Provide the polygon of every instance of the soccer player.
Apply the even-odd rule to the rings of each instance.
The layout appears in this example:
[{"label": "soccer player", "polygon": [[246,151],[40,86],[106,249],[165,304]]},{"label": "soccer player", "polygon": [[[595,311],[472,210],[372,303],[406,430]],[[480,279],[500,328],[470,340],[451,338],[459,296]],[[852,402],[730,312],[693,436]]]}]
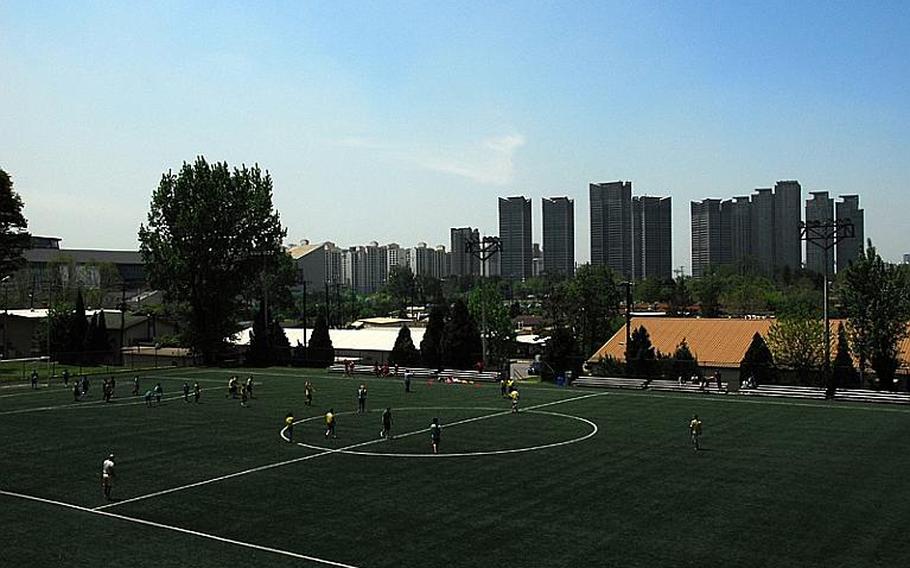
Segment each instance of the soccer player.
[{"label": "soccer player", "polygon": [[313,397],[313,393],[314,389],[312,384],[307,380],[304,387],[305,401],[305,406],[311,406]]},{"label": "soccer player", "polygon": [[189,401],[189,396],[190,388],[187,382],[184,382],[182,388],[184,401],[188,403]]},{"label": "soccer player", "polygon": [[325,415],[325,420],[326,428],[325,437],[328,438],[330,434],[334,440],[336,437],[335,429],[336,427],[336,420],[334,410],[332,407]]},{"label": "soccer player", "polygon": [[702,422],[699,418],[697,414],[695,414],[689,424],[690,437],[694,450],[697,451],[700,449],[700,444],[699,440],[702,430]]},{"label": "soccer player", "polygon": [[292,412],[289,410],[285,417],[285,430],[287,433],[287,440],[289,443],[293,442],[293,433],[294,417]]},{"label": "soccer player", "polygon": [[31,388],[35,391],[38,387],[38,373],[36,369],[33,369],[31,375]]},{"label": "soccer player", "polygon": [[388,440],[392,438],[391,432],[392,424],[392,416],[391,409],[387,407],[383,412],[381,417],[382,429],[380,433],[380,437]]},{"label": "soccer player", "polygon": [[366,408],[367,390],[365,385],[361,384],[357,391],[358,409],[358,413],[366,413]]},{"label": "soccer player", "polygon": [[78,402],[80,400],[81,394],[81,390],[79,385],[78,382],[74,382],[73,389],[74,402]]},{"label": "soccer player", "polygon": [[509,378],[506,383],[507,389],[507,394],[511,394],[516,387],[515,386],[515,381],[511,378]]},{"label": "soccer player", "polygon": [[154,391],[156,399],[156,404],[160,405],[162,396],[163,394],[163,389],[160,382],[154,387]]},{"label": "soccer player", "polygon": [[135,376],[133,382],[132,395],[135,396],[139,396],[140,389],[139,378],[138,376]]},{"label": "soccer player", "polygon": [[412,374],[410,370],[406,369],[404,373],[404,380],[405,392],[408,393],[410,392]]},{"label": "soccer player", "polygon": [[520,395],[518,390],[514,388],[509,395],[509,397],[511,400],[511,413],[518,413],[519,409],[519,399]]},{"label": "soccer player", "polygon": [[102,485],[104,497],[107,501],[111,501],[111,492],[113,484],[114,470],[114,454],[111,453],[103,462],[102,467]]},{"label": "soccer player", "polygon": [[146,405],[147,407],[151,407],[152,405],[153,389],[148,389],[150,390],[147,390],[144,396]]},{"label": "soccer player", "polygon": [[68,387],[69,379],[69,373],[68,369],[64,369],[62,373],[62,377],[63,381],[65,387]]},{"label": "soccer player", "polygon": [[247,389],[245,385],[241,385],[240,389],[241,397],[241,405],[242,407],[246,407],[248,399],[248,394]]},{"label": "soccer player", "polygon": [[507,394],[507,383],[505,377],[500,378],[500,384],[501,396],[502,398],[506,398]]},{"label": "soccer player", "polygon": [[229,381],[228,386],[228,397],[237,399],[238,381],[236,376],[232,376]]},{"label": "soccer player", "polygon": [[434,417],[432,422],[429,427],[430,429],[431,440],[433,452],[434,454],[438,454],[438,450],[441,436],[441,427],[438,418]]},{"label": "soccer player", "polygon": [[254,384],[252,375],[249,375],[246,381],[246,385],[247,394],[250,399],[254,398],[253,393],[253,386]]},{"label": "soccer player", "polygon": [[193,387],[194,401],[195,403],[199,403],[200,398],[201,394],[201,389],[198,382],[195,382]]}]

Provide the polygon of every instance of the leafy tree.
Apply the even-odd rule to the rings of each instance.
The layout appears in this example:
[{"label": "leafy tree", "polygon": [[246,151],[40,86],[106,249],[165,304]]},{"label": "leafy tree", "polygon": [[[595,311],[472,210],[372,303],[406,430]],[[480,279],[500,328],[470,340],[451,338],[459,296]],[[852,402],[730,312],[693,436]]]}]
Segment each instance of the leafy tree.
[{"label": "leafy tree", "polygon": [[580,374],[582,359],[579,353],[576,338],[568,327],[560,326],[551,330],[543,350],[542,359],[546,364],[542,372],[545,377],[554,374],[558,375],[563,374],[567,371],[572,371],[576,377]]},{"label": "leafy tree", "polygon": [[743,380],[751,376],[755,381],[756,385],[772,382],[776,375],[774,365],[774,360],[773,355],[764,339],[760,333],[756,332],[740,364],[740,379]]},{"label": "leafy tree", "polygon": [[657,355],[651,341],[650,336],[646,328],[642,325],[632,331],[630,340],[625,351],[625,358],[628,372],[635,376],[641,376],[648,377],[653,374]]},{"label": "leafy tree", "polygon": [[329,332],[327,321],[324,315],[320,314],[317,318],[307,346],[307,357],[309,364],[316,366],[326,367],[334,363],[335,351]]},{"label": "leafy tree", "polygon": [[498,362],[511,356],[515,334],[508,308],[502,295],[494,282],[482,282],[468,294],[468,308],[473,319],[481,325],[481,334],[486,337],[488,356],[491,360]]},{"label": "leafy tree", "polygon": [[908,334],[908,321],[910,317],[910,277],[900,267],[886,262],[880,257],[870,241],[866,250],[847,269],[840,290],[841,301],[848,318],[848,329],[855,354],[859,360],[861,371],[870,362],[882,388],[891,388],[896,370],[899,366],[899,344]]},{"label": "leafy tree", "polygon": [[837,335],[836,354],[833,362],[832,379],[834,388],[845,386],[854,386],[857,382],[857,374],[853,359],[851,355],[845,326],[841,323],[838,327]]},{"label": "leafy tree", "polygon": [[619,311],[620,295],[613,272],[605,266],[593,266],[586,263],[578,269],[574,278],[565,281],[554,287],[544,302],[545,314],[557,325],[564,325],[570,329],[578,342],[580,352],[586,354],[594,353],[608,340],[620,325],[617,315]]},{"label": "leafy tree", "polygon": [[384,292],[388,295],[394,308],[401,312],[416,298],[417,282],[409,266],[393,266],[389,273],[388,279],[384,288]]},{"label": "leafy tree", "polygon": [[140,248],[151,285],[165,291],[170,300],[182,303],[187,313],[186,340],[208,362],[212,362],[229,337],[239,331],[239,316],[244,307],[243,294],[262,282],[262,275],[274,273],[286,254],[281,244],[286,232],[272,203],[272,179],[257,166],[231,169],[226,163],[209,164],[201,156],[192,164],[184,163],[178,173],[166,172],[152,196],[147,222],[139,227]]},{"label": "leafy tree", "polygon": [[720,299],[725,287],[725,281],[723,277],[714,270],[710,270],[699,278],[693,279],[692,286],[692,292],[699,305],[701,315],[708,317],[714,317],[720,314]]},{"label": "leafy tree", "polygon": [[[48,311],[51,353],[63,363],[78,362],[72,353],[74,321],[75,317],[72,303],[60,301],[52,305]],[[42,353],[48,342],[47,335],[48,331],[43,325],[35,329],[40,332],[41,336],[37,338],[36,342],[41,348]],[[81,354],[84,334],[80,337],[77,351]],[[85,324],[84,310],[82,323]]]},{"label": "leafy tree", "polygon": [[777,363],[795,370],[802,381],[808,384],[811,372],[816,371],[824,365],[825,349],[825,331],[823,321],[814,318],[796,317],[788,317],[776,321],[769,330],[767,343]]},{"label": "leafy tree", "polygon": [[474,320],[471,316],[465,302],[460,299],[456,299],[452,306],[450,315],[446,322],[441,347],[443,364],[456,369],[469,369],[481,358],[482,347],[480,333]]},{"label": "leafy tree", "polygon": [[13,189],[13,183],[9,175],[4,170],[0,168],[0,278],[6,277],[25,265],[25,261],[22,255],[23,250],[30,246],[30,236],[27,231],[27,221],[22,213],[23,203],[21,197]]},{"label": "leafy tree", "polygon": [[394,365],[411,366],[419,364],[420,358],[420,353],[414,345],[410,329],[405,325],[400,329],[391,353],[389,357],[389,363]]},{"label": "leafy tree", "polygon": [[434,304],[430,311],[427,327],[420,345],[421,362],[426,367],[433,369],[439,369],[442,365],[442,344],[445,331],[446,321],[449,311],[446,303]]}]

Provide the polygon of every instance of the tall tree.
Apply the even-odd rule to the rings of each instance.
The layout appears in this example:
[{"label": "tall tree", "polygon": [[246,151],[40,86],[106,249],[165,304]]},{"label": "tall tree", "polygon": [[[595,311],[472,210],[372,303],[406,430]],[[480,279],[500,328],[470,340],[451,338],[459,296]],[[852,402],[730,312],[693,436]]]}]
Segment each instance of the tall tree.
[{"label": "tall tree", "polygon": [[617,318],[620,296],[614,275],[608,267],[585,264],[578,269],[574,278],[563,282],[553,288],[544,303],[544,311],[551,321],[569,328],[577,339],[580,352],[588,356],[596,352],[612,335],[620,324]]},{"label": "tall tree", "polygon": [[266,310],[263,302],[261,302],[253,320],[250,333],[249,344],[245,356],[245,360],[246,364],[254,366],[268,366],[271,361],[271,343],[269,334]]},{"label": "tall tree", "polygon": [[385,288],[385,291],[390,298],[394,307],[403,317],[405,308],[416,299],[416,280],[409,266],[398,265],[391,268]]},{"label": "tall tree", "polygon": [[870,240],[867,248],[848,268],[840,286],[841,302],[848,318],[848,329],[853,347],[862,371],[867,362],[871,364],[882,388],[892,388],[895,373],[900,364],[899,357],[899,343],[908,336],[908,321],[910,317],[910,278],[904,270],[894,264],[886,263],[879,255]]},{"label": "tall tree", "polygon": [[445,331],[446,320],[449,312],[447,304],[442,303],[433,305],[430,311],[427,327],[420,345],[421,362],[426,367],[433,369],[439,369],[442,365],[442,344]]},{"label": "tall tree", "polygon": [[451,313],[446,323],[442,343],[442,364],[458,369],[469,369],[481,358],[482,347],[480,333],[476,324],[463,300],[457,298],[452,306]]},{"label": "tall tree", "polygon": [[509,310],[499,289],[493,282],[482,282],[468,294],[468,306],[471,316],[480,326],[480,331],[486,340],[487,346],[488,358],[495,362],[500,361],[511,354],[515,335]]},{"label": "tall tree", "polygon": [[696,358],[693,354],[687,342],[686,338],[683,338],[676,348],[673,355],[672,362],[672,371],[675,378],[682,377],[686,380],[698,371],[698,363]]},{"label": "tall tree", "polygon": [[0,279],[9,275],[26,264],[22,255],[23,250],[29,246],[30,237],[27,231],[27,222],[22,212],[23,204],[21,197],[14,191],[12,180],[5,170],[0,169]]},{"label": "tall tree", "polygon": [[394,345],[389,357],[389,363],[395,365],[411,366],[419,364],[420,354],[415,346],[413,342],[412,335],[409,327],[405,325],[400,330],[398,334]]},{"label": "tall tree", "polygon": [[73,362],[80,362],[87,341],[88,329],[88,324],[85,305],[81,289],[77,290],[74,310],[70,325],[69,338],[69,343],[65,350],[70,351]]},{"label": "tall tree", "polygon": [[286,233],[272,204],[272,179],[257,166],[230,169],[227,163],[210,164],[200,156],[193,164],[184,163],[178,173],[166,172],[152,196],[147,224],[141,225],[139,232],[140,247],[151,285],[165,291],[169,299],[185,306],[188,322],[185,332],[186,341],[210,363],[229,338],[239,330],[239,315],[243,307],[243,294],[262,282],[262,275],[276,272],[284,251],[281,243]]}]

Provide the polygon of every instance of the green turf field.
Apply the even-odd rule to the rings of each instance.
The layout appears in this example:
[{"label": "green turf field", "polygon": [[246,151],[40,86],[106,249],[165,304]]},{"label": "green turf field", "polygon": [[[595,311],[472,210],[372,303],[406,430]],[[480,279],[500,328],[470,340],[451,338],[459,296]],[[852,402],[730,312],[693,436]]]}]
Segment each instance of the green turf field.
[{"label": "green turf field", "polygon": [[[395,379],[355,379],[309,373],[316,388],[313,408],[303,406],[303,373],[287,369],[255,372],[257,398],[246,408],[225,396],[229,370],[184,369],[142,377],[142,391],[161,380],[166,400],[154,409],[129,396],[129,378],[119,377],[115,403],[100,403],[100,381],[94,381],[88,401],[76,403],[64,388],[0,388],[0,566],[354,566],[358,567],[769,566],[910,566],[905,524],[910,518],[910,486],[903,477],[910,468],[910,408],[570,389],[528,385],[522,389],[522,412],[512,416],[496,385],[415,384],[409,395]],[[116,502],[106,508],[100,486],[100,463],[111,450],[117,455]],[[703,452],[692,451],[686,426],[694,411],[704,420]],[[443,424],[441,455],[432,457],[426,428],[435,415]],[[393,407],[395,441],[379,441],[381,407]],[[183,403],[178,394],[184,379],[204,387],[201,405]],[[329,406],[339,413],[336,441],[324,439],[321,416]],[[279,434],[286,411],[293,410],[297,419],[294,445],[283,441]],[[356,416],[355,386],[362,381],[369,385],[368,414]]]}]

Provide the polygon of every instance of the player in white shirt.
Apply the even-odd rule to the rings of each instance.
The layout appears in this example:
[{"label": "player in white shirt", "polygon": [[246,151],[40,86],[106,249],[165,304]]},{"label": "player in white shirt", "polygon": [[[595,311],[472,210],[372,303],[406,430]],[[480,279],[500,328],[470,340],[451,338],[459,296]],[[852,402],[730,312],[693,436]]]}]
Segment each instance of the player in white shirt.
[{"label": "player in white shirt", "polygon": [[114,455],[110,454],[103,462],[102,467],[102,486],[105,499],[109,501],[111,500],[111,492],[113,484],[114,470]]}]

